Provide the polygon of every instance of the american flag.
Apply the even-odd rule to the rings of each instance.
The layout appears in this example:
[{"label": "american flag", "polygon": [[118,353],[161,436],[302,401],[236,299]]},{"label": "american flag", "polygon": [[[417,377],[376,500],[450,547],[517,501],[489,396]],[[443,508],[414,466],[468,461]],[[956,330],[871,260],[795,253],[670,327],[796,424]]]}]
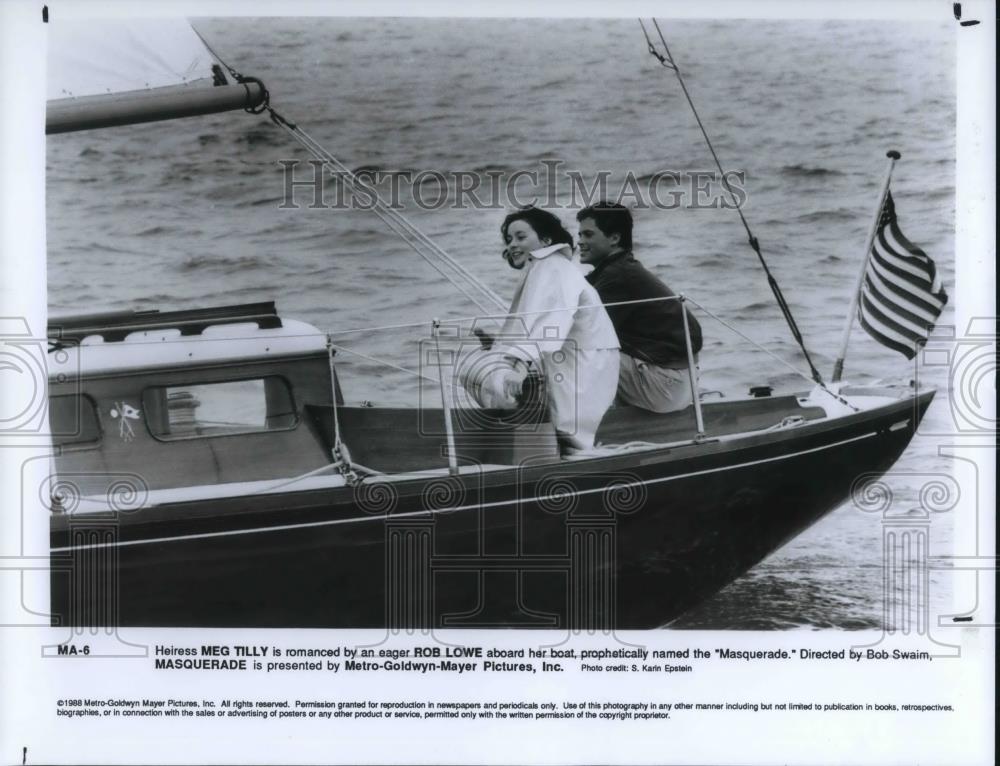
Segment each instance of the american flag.
[{"label": "american flag", "polygon": [[910,360],[915,356],[918,348],[925,343],[947,300],[933,261],[917,246],[911,243],[900,231],[891,194],[888,189],[871,251],[858,304],[858,316],[860,324],[878,342],[903,354]]}]

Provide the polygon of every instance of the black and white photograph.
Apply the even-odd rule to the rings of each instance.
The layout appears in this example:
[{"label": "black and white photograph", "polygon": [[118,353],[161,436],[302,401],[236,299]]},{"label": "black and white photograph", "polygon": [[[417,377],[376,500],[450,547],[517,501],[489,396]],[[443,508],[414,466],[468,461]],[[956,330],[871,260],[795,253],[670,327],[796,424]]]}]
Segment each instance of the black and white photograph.
[{"label": "black and white photograph", "polygon": [[[317,707],[274,657],[327,657],[327,672],[371,671],[381,689],[418,672],[448,700],[469,698],[478,672],[512,673],[583,727],[588,707],[554,700],[597,683],[592,726],[685,726],[681,716],[743,715],[737,733],[771,709],[726,686],[712,660],[774,660],[753,678],[776,672],[788,690],[809,654],[854,673],[933,673],[918,714],[860,688],[826,707],[786,694],[784,716],[825,714],[868,734],[825,752],[782,747],[668,752],[634,742],[626,752],[506,753],[538,762],[771,762],[778,757],[859,763],[878,716],[847,720],[850,711],[887,710],[899,732],[956,726],[955,689],[938,688],[949,660],[980,683],[993,659],[993,475],[984,456],[995,455],[995,243],[981,211],[992,210],[993,162],[963,171],[963,127],[982,118],[978,107],[962,112],[964,35],[995,44],[993,10],[982,4],[890,4],[872,19],[818,3],[807,13],[692,14],[691,5],[596,12],[555,6],[552,12],[351,13],[329,6],[237,8],[91,6],[35,8],[47,40],[44,73],[32,76],[45,170],[29,184],[40,196],[42,329],[19,317],[13,281],[4,286],[1,378],[35,386],[6,386],[2,424],[5,468],[17,504],[4,511],[21,545],[3,553],[14,605],[2,623],[50,636],[42,655],[77,655],[72,683],[85,685],[90,652],[124,675],[138,654],[145,675],[131,693],[143,711],[165,668],[201,672],[197,686],[227,697],[273,694],[306,717]],[[613,682],[630,674],[629,688],[662,688],[660,677],[703,691],[698,708],[621,703]],[[969,737],[954,763],[984,763],[993,722],[977,691],[967,695]],[[463,745],[448,757],[424,744],[396,759],[494,760]],[[240,662],[269,674],[260,687],[210,673]],[[974,129],[981,156],[996,157],[993,123]],[[366,749],[322,756],[303,749],[293,760],[365,758]],[[209,697],[189,705],[200,716],[223,715]],[[548,719],[531,741],[565,735]],[[992,68],[976,87],[994,100]],[[423,739],[441,716],[423,711]]]},{"label": "black and white photograph", "polygon": [[[950,23],[874,27],[832,22],[692,22],[489,19],[278,19],[88,22],[51,49],[47,168],[50,331],[57,348],[50,360],[56,459],[52,553],[100,557],[117,568],[105,582],[120,591],[114,614],[79,615],[133,626],[656,628],[671,623],[710,628],[881,627],[880,529],[850,502],[857,483],[903,464],[944,472],[933,443],[915,438],[934,398],[935,369],[918,376],[913,360],[939,321],[953,322],[947,287],[954,283],[954,42]],[[115,557],[87,553],[116,503]],[[53,579],[53,605],[67,609],[79,585],[70,573]],[[930,545],[948,548],[946,522],[928,531]],[[117,97],[98,78],[111,72],[124,81]],[[918,491],[903,476],[895,491]]]}]

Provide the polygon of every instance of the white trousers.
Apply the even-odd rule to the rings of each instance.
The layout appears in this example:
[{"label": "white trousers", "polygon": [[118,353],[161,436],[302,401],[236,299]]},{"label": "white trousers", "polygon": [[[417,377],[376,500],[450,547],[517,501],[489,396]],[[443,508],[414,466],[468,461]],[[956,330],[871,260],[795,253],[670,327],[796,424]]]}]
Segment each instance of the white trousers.
[{"label": "white trousers", "polygon": [[667,413],[684,409],[693,403],[693,395],[689,372],[685,368],[681,370],[656,366],[622,353],[620,357],[620,369],[621,373],[618,389],[618,397],[621,402],[657,413]]},{"label": "white trousers", "polygon": [[561,351],[551,353],[545,352],[541,354],[551,419],[561,442],[571,449],[585,450],[593,447],[597,430],[606,412],[613,402],[618,385],[619,371],[619,351],[615,349]]}]

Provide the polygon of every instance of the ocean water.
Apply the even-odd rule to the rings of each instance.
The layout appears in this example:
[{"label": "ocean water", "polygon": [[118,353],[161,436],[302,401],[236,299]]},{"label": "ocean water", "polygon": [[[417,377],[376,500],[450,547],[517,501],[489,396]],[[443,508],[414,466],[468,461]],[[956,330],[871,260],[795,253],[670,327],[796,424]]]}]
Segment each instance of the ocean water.
[{"label": "ocean water", "polygon": [[[674,76],[651,58],[635,20],[204,19],[194,24],[228,63],[267,82],[273,106],[304,128],[350,168],[504,176],[560,162],[555,183],[519,184],[520,199],[551,192],[555,212],[575,232],[571,171],[588,180],[607,170],[612,192],[629,173],[641,181],[660,171],[713,171],[712,161]],[[308,159],[303,150],[263,116],[233,113],[179,121],[49,137],[47,178],[49,307],[53,314],[132,308],[180,308],[275,299],[282,314],[334,331],[418,322],[422,327],[340,335],[344,346],[400,367],[416,368],[418,343],[433,317],[467,317],[478,311],[369,211],[309,208],[310,196],[300,191],[298,209],[280,208],[285,188],[281,160]],[[726,169],[744,172],[745,212],[823,373],[832,365],[889,148],[901,151],[892,188],[902,229],[935,259],[949,292],[954,295],[955,47],[953,25],[942,24],[834,22],[667,22],[663,30]],[[678,623],[693,628],[877,627],[882,613],[882,518],[846,504]],[[635,254],[666,281],[800,370],[804,367],[734,210],[691,203],[690,193],[678,207],[636,210]],[[516,280],[498,256],[504,206],[420,209],[404,184],[400,201],[411,222],[507,299]],[[740,396],[751,385],[771,384],[777,392],[807,389],[805,381],[706,316],[702,387]],[[348,400],[415,405],[418,383],[400,370],[343,352],[338,368]],[[950,471],[933,438],[918,435],[889,478],[896,504],[917,506],[924,475]],[[846,372],[852,382],[911,380],[915,367],[855,329]],[[925,421],[935,431],[948,431],[947,371],[926,366],[919,377],[941,391]],[[951,519],[938,513],[931,524],[931,555],[950,551]],[[932,572],[931,595],[934,611],[950,608],[949,582]],[[939,323],[953,324],[953,301]],[[421,187],[425,201],[438,199],[434,189]]]}]

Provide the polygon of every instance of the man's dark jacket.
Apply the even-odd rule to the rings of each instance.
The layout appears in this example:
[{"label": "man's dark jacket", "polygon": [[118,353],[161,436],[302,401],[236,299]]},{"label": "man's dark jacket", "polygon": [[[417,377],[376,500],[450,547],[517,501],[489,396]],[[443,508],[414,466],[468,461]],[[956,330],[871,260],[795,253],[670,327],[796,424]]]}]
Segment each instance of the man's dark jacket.
[{"label": "man's dark jacket", "polygon": [[[657,366],[683,369],[688,367],[681,302],[678,300],[665,300],[621,306],[608,306],[607,310],[619,339],[622,352]],[[673,292],[658,278],[637,261],[630,251],[607,256],[586,278],[595,288],[604,304],[661,297],[674,296]],[[693,352],[697,354],[703,348],[701,327],[689,311],[688,318]]]}]

